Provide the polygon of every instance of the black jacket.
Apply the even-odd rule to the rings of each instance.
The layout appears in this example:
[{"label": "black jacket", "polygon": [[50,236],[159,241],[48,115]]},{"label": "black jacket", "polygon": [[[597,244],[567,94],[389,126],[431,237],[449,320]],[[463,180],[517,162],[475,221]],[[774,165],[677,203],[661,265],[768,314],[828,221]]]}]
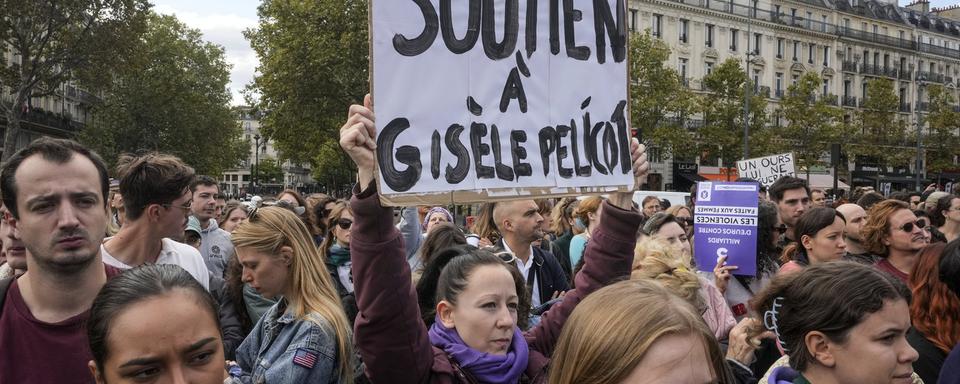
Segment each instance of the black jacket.
[{"label": "black jacket", "polygon": [[[538,285],[540,296],[540,303],[546,303],[552,299],[554,292],[558,291],[562,292],[570,289],[570,285],[567,281],[566,275],[554,255],[547,251],[533,246],[533,263],[530,270],[530,277],[536,276],[536,280]],[[503,239],[497,247],[503,251]]]}]

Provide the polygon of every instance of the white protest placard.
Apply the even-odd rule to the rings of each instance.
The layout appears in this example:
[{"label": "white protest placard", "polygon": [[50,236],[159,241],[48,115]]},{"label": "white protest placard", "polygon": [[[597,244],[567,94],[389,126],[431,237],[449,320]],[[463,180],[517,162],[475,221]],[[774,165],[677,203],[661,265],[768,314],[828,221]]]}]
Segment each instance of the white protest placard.
[{"label": "white protest placard", "polygon": [[775,155],[738,161],[737,166],[739,177],[744,177],[759,181],[764,186],[770,186],[779,178],[785,176],[795,176],[795,169],[793,152]]},{"label": "white protest placard", "polygon": [[560,195],[586,191],[603,192],[633,187],[628,117],[626,1],[448,0],[373,0],[371,7],[372,83],[377,132],[378,189],[385,201],[452,201],[465,202],[524,195]]}]

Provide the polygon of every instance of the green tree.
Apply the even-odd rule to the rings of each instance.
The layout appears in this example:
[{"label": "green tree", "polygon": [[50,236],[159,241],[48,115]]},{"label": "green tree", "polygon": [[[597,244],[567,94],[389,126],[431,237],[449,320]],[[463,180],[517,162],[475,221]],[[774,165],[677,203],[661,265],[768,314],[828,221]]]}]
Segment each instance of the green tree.
[{"label": "green tree", "polygon": [[631,80],[630,87],[630,110],[634,128],[638,129],[645,138],[650,138],[652,143],[658,147],[667,155],[684,158],[692,157],[698,155],[695,134],[683,128],[683,119],[694,113],[697,105],[697,96],[685,86],[683,80],[675,69],[668,67],[663,63],[670,57],[670,48],[663,40],[652,37],[648,30],[645,34],[633,33],[630,38],[629,53],[631,59],[628,65]]},{"label": "green tree", "polygon": [[915,156],[915,152],[910,150],[909,142],[904,121],[898,117],[899,99],[894,90],[892,81],[880,79],[870,80],[867,86],[867,95],[852,124],[855,130],[853,136],[853,144],[847,146],[848,153],[860,157],[859,161],[871,161],[880,166],[905,165]]},{"label": "green tree", "polygon": [[794,84],[787,89],[787,94],[781,99],[778,111],[786,121],[786,125],[778,129],[776,134],[781,139],[769,141],[768,146],[772,153],[794,152],[798,165],[806,169],[809,179],[809,171],[811,166],[821,165],[820,157],[830,148],[831,143],[839,143],[844,136],[843,112],[823,96],[818,97],[817,93],[822,83],[820,76],[813,72],[807,72]]},{"label": "green tree", "polygon": [[361,102],[368,89],[368,34],[367,1],[264,0],[258,8],[259,26],[244,33],[260,60],[257,75],[247,89],[248,101],[265,113],[261,123],[261,132],[272,140],[279,151],[295,162],[309,162],[321,172],[340,171],[334,168],[317,168],[318,149],[327,143],[338,141],[338,130],[346,114],[346,107],[352,103]]},{"label": "green tree", "polygon": [[143,29],[145,15],[149,8],[147,0],[0,0],[0,56],[8,48],[17,60],[9,65],[4,59],[0,64],[0,85],[12,95],[12,104],[0,103],[0,110],[6,118],[2,159],[5,160],[15,152],[22,117],[32,98],[53,95],[66,81],[75,80],[92,91],[111,81],[112,70],[132,57],[131,53]]},{"label": "green tree", "polygon": [[326,192],[339,196],[349,195],[349,191],[355,181],[355,166],[336,141],[327,141],[320,147],[314,160],[314,168],[312,168],[312,175],[317,184],[328,189]]},{"label": "green tree", "polygon": [[928,174],[942,173],[946,169],[955,168],[954,160],[956,156],[960,155],[960,114],[954,110],[956,102],[952,94],[940,85],[932,85],[928,87],[929,113],[926,118],[928,128],[923,140],[925,148],[926,168]]},{"label": "green tree", "polygon": [[81,135],[81,140],[102,154],[111,164],[120,153],[148,150],[170,153],[179,157],[202,173],[218,176],[224,169],[234,167],[247,157],[250,145],[242,139],[241,128],[229,106],[231,96],[227,88],[229,80],[229,65],[225,60],[223,48],[202,40],[200,31],[189,28],[174,17],[150,14],[147,23],[148,27],[130,62],[115,73],[117,80],[106,92],[107,96],[102,105],[94,110],[93,123]]},{"label": "green tree", "polygon": [[[710,154],[710,158],[722,158],[725,166],[729,166],[742,157],[744,128],[743,113],[745,91],[753,91],[753,85],[749,81],[738,60],[730,58],[714,68],[711,74],[704,76],[702,81],[706,94],[702,98],[702,111],[705,125],[699,130],[698,139],[702,149]],[[765,96],[751,92],[749,114],[750,124],[749,145],[752,153],[756,154],[756,149],[763,148],[765,144],[758,139],[763,137],[767,119],[766,112],[766,100]]]},{"label": "green tree", "polygon": [[283,171],[277,159],[270,157],[266,157],[259,159],[256,172],[256,178],[260,184],[271,183],[278,183],[282,184],[284,181],[283,176]]}]

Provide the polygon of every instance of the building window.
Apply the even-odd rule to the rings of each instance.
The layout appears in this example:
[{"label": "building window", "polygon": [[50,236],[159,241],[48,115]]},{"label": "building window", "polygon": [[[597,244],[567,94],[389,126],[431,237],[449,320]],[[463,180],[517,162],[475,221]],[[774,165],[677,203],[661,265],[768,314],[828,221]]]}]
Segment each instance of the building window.
[{"label": "building window", "polygon": [[630,30],[632,31],[636,31],[637,27],[637,19],[638,11],[635,9],[631,9],[630,12]]},{"label": "building window", "polygon": [[754,43],[753,52],[758,55],[761,53],[762,39],[762,35],[758,33],[754,33]]},{"label": "building window", "polygon": [[705,62],[705,74],[708,75],[712,74],[713,68],[714,68],[714,64],[715,63],[707,61],[709,62]]},{"label": "building window", "polygon": [[652,24],[651,29],[654,37],[661,37],[662,27],[662,20],[663,16],[658,14],[653,14]]},{"label": "building window", "polygon": [[825,96],[829,94],[829,88],[830,82],[829,78],[824,78],[823,81],[822,95]]},{"label": "building window", "polygon": [[830,63],[830,48],[829,46],[825,46],[824,48],[823,46],[823,66],[828,67],[829,67]]},{"label": "building window", "polygon": [[792,60],[795,62],[799,61],[800,50],[799,52],[799,50],[800,42],[795,40],[793,42],[793,55]]},{"label": "building window", "polygon": [[845,29],[849,29],[850,27],[850,19],[846,18],[844,18],[843,21],[843,26]]},{"label": "building window", "polygon": [[793,74],[792,77],[792,85],[796,85],[798,81],[799,77],[799,75],[797,74]]},{"label": "building window", "polygon": [[775,4],[774,7],[774,15],[775,17],[779,17],[780,15],[781,7],[779,4]]},{"label": "building window", "polygon": [[759,91],[761,71],[759,69],[755,69],[753,73],[753,88],[755,93]]},{"label": "building window", "polygon": [[736,52],[738,48],[738,30],[736,29],[731,29],[730,32],[731,39],[730,48],[731,51]]},{"label": "building window", "polygon": [[815,49],[816,45],[812,43],[811,42],[808,46],[808,63],[812,65],[815,61],[815,55],[816,53]]},{"label": "building window", "polygon": [[689,21],[685,19],[681,19],[679,20],[680,22],[679,41],[683,43],[687,43],[688,41],[688,31]]},{"label": "building window", "polygon": [[782,38],[777,38],[777,51],[776,58],[781,59],[783,58],[784,52],[784,39]]},{"label": "building window", "polygon": [[828,23],[828,16],[826,15],[822,15],[820,28],[821,32],[826,32]]},{"label": "building window", "polygon": [[705,46],[708,47],[713,47],[714,45],[714,25],[710,24],[706,24],[705,33]]},{"label": "building window", "polygon": [[905,38],[905,32],[903,30],[899,30],[898,33],[899,38],[902,40]]},{"label": "building window", "polygon": [[682,82],[686,83],[687,79],[687,75],[688,59],[684,58],[680,58],[679,60],[678,71],[680,75],[681,79]]},{"label": "building window", "polygon": [[873,27],[873,32],[874,34],[878,34],[879,30],[878,29],[878,25],[875,24],[871,27]]},{"label": "building window", "polygon": [[791,8],[791,10],[790,15],[792,20],[795,20],[797,16],[797,9],[793,8]]},{"label": "building window", "polygon": [[782,97],[783,93],[783,73],[779,72],[778,72],[776,73],[775,74],[775,88],[776,96],[778,97]]},{"label": "building window", "polygon": [[808,12],[810,11],[806,12],[805,26],[807,29],[811,29],[812,25],[812,21],[813,17],[812,12]]}]

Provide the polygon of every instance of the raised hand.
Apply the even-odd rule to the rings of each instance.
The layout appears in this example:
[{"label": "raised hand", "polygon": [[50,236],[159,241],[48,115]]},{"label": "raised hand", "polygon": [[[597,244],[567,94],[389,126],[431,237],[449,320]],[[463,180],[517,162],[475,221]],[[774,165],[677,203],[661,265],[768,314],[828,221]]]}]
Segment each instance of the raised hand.
[{"label": "raised hand", "polygon": [[[634,191],[638,189],[646,180],[650,167],[647,158],[646,149],[644,145],[640,144],[636,138],[631,139],[631,155],[633,167],[634,179]],[[633,202],[633,190],[626,192],[619,192],[611,194],[609,200],[611,204],[625,210],[631,210]]]},{"label": "raised hand", "polygon": [[362,190],[374,180],[375,170],[376,131],[374,121],[375,121],[371,96],[367,94],[364,99],[364,105],[353,105],[349,106],[348,118],[340,130],[340,146],[356,164],[358,169],[358,182]]}]

